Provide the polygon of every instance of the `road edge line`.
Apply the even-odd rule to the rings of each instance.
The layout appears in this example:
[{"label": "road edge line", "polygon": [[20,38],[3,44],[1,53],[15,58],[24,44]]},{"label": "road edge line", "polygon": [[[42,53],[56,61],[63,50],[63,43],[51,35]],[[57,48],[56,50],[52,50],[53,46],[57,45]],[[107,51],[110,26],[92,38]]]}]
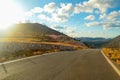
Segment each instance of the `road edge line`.
[{"label": "road edge line", "polygon": [[100,50],[102,54],[105,58],[107,61],[115,71],[120,77],[120,71],[109,59],[104,53],[102,50]]},{"label": "road edge line", "polygon": [[[53,55],[58,53],[60,52],[52,52],[48,53],[44,53],[40,55],[36,55],[30,56],[23,58],[13,60],[5,62],[0,63],[0,65],[5,64],[16,62],[24,60],[30,59],[38,57],[40,57],[48,55]],[[65,51],[59,51],[62,52],[67,52]]]},{"label": "road edge line", "polygon": [[0,63],[0,65],[5,64],[16,62],[24,60],[30,59],[38,57],[43,57],[41,56],[49,55],[56,54],[56,52],[52,52],[50,53],[45,53],[40,55],[36,55],[23,58],[18,59],[5,62]]}]

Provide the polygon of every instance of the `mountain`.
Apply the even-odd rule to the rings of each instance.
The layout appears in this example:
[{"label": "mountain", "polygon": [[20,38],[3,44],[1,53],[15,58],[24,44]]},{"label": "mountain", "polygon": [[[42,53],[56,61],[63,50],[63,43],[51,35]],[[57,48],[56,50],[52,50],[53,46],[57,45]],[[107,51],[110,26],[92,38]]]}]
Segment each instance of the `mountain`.
[{"label": "mountain", "polygon": [[[107,57],[109,57],[109,59],[113,60],[115,62],[120,65],[120,35],[116,37],[111,40],[106,44],[102,47],[102,51],[104,52]],[[115,63],[114,62],[114,64],[115,64]]]},{"label": "mountain", "polygon": [[45,35],[49,35],[54,34],[59,35],[63,35],[63,34],[50,28],[45,25],[40,24],[36,23],[21,23],[19,24],[15,24],[11,26],[9,32],[9,36],[20,37],[39,37]]},{"label": "mountain", "polygon": [[23,41],[38,42],[60,42],[74,45],[78,45],[85,46],[83,43],[75,40],[73,38],[66,35],[50,28],[45,25],[37,23],[18,23],[20,24],[16,24],[10,27],[9,32],[8,31],[5,33],[6,32],[2,32],[6,34],[1,34],[0,33],[0,38],[10,38],[6,40],[8,40],[12,39],[12,41],[21,41],[19,40]]},{"label": "mountain", "polygon": [[9,27],[10,28],[5,30],[0,31],[0,62],[5,62],[3,61],[11,60],[19,58],[28,57],[28,56],[39,55],[46,53],[56,52],[61,51],[68,51],[73,50],[84,49],[88,47],[83,43],[79,41],[73,40],[75,39],[64,34],[50,28],[44,25],[36,23],[19,23],[21,24],[16,24]]},{"label": "mountain", "polygon": [[96,38],[85,37],[81,37],[79,38],[74,38],[77,40],[82,42],[92,48],[98,48],[102,47],[102,45],[107,43],[112,39],[108,38],[104,38],[100,37]]},{"label": "mountain", "polygon": [[120,48],[120,35],[116,37],[109,41],[109,43],[105,44],[104,48],[105,47],[112,48]]},{"label": "mountain", "polygon": [[40,24],[36,23],[22,23],[20,24],[15,24],[13,28],[14,32],[16,33],[20,32],[19,33],[25,32],[23,33],[29,34],[33,34],[37,33],[38,36],[38,34],[41,35],[45,35],[50,34],[48,35],[52,34],[61,35],[63,34],[50,28],[45,25]]},{"label": "mountain", "polygon": [[90,41],[94,41],[92,42],[97,41],[103,41],[108,40],[108,39],[100,37],[96,38],[86,37],[79,37],[81,38],[76,38],[76,39],[81,41],[83,42]]},{"label": "mountain", "polygon": [[0,37],[15,38],[19,39],[20,38],[27,38],[38,39],[40,41],[48,41],[52,39],[50,38],[57,37],[63,37],[63,36],[68,39],[72,39],[72,38],[64,34],[50,28],[45,25],[40,24],[36,23],[19,23],[21,24],[16,24],[12,25],[8,31],[7,32],[3,32],[3,34],[0,34]]}]

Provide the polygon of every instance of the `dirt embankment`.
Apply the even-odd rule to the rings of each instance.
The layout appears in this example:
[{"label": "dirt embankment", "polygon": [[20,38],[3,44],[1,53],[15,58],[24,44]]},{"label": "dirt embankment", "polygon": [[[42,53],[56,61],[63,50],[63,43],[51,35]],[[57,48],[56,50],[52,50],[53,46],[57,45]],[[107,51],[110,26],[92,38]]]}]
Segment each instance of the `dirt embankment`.
[{"label": "dirt embankment", "polygon": [[39,43],[33,43],[19,42],[0,42],[0,62],[5,62],[3,61],[11,60],[19,58],[27,57],[29,56],[38,55],[51,52],[55,52],[69,50],[75,50],[75,47],[73,46],[67,45],[53,44]]}]

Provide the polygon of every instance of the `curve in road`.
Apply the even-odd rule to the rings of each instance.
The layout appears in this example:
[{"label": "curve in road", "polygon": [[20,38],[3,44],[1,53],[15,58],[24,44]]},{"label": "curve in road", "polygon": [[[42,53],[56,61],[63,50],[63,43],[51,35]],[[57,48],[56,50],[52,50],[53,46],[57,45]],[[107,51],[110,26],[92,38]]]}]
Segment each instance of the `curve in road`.
[{"label": "curve in road", "polygon": [[120,80],[119,76],[117,74],[109,64],[98,49],[90,49],[86,50],[72,51],[58,52],[51,54],[39,56],[28,58],[21,60],[14,61],[6,63],[4,63],[0,64],[0,80]]}]

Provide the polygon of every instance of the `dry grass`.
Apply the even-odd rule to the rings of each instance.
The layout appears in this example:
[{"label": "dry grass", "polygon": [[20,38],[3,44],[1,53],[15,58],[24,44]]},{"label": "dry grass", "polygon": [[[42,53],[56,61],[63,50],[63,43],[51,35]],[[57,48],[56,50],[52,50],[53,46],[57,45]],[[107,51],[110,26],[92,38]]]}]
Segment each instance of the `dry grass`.
[{"label": "dry grass", "polygon": [[36,42],[40,40],[36,38],[0,38],[0,42]]},{"label": "dry grass", "polygon": [[103,51],[106,55],[107,56],[113,60],[118,64],[120,64],[120,48],[104,48],[102,49]]},{"label": "dry grass", "polygon": [[[87,48],[85,46],[73,44],[61,42],[42,42],[40,41],[36,38],[0,38],[0,47],[1,47],[0,51],[1,49],[0,54],[0,62],[9,61],[7,60],[12,60],[25,57],[36,55],[40,55],[46,53],[56,52],[68,50],[74,50],[83,49]],[[2,51],[3,49],[3,53]]]},{"label": "dry grass", "polygon": [[77,49],[84,49],[88,48],[84,45],[80,45],[76,44],[78,43],[74,44],[70,42],[71,43],[65,42],[45,42],[38,40],[40,39],[34,38],[0,38],[0,42],[20,42],[31,43],[42,44],[46,44],[59,45],[67,46],[71,46]]},{"label": "dry grass", "polygon": [[68,51],[73,50],[75,50],[75,48],[71,46],[68,46],[56,44],[51,43],[47,44],[49,43],[46,44],[45,42],[43,43],[36,43],[30,42],[32,43],[28,42],[3,42],[5,43],[0,42],[0,49],[1,47],[0,52],[0,62],[4,62],[10,60],[12,60],[25,57],[36,55],[40,55],[46,53],[56,52],[70,50]]}]

